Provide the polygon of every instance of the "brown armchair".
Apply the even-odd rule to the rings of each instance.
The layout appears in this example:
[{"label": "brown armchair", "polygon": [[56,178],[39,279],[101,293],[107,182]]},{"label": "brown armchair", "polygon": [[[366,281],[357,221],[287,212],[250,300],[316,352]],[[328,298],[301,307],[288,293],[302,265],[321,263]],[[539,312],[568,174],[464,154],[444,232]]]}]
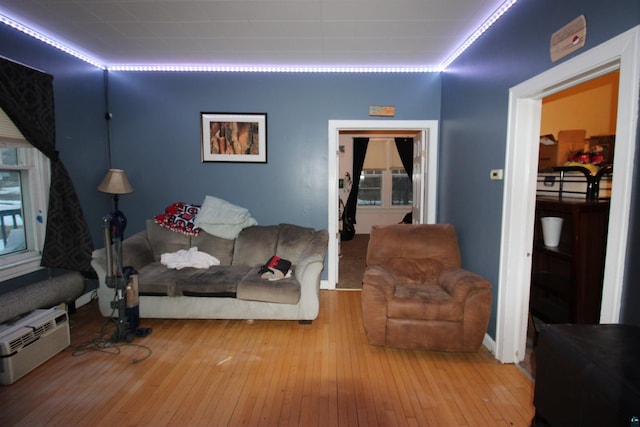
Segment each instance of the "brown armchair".
[{"label": "brown armchair", "polygon": [[479,275],[462,269],[457,237],[454,227],[448,224],[397,224],[386,226],[373,226],[368,246],[361,298],[363,322],[369,342],[374,345],[383,345],[399,348],[473,352],[480,348],[488,323],[492,303],[491,284]]}]

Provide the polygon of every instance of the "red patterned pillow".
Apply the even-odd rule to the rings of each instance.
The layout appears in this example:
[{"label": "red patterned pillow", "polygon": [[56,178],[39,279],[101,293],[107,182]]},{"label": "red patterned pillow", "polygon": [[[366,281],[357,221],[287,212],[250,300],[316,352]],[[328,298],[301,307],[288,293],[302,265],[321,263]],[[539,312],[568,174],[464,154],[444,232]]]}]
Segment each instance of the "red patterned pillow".
[{"label": "red patterned pillow", "polygon": [[155,222],[161,226],[168,228],[174,231],[189,235],[197,235],[200,231],[199,227],[195,226],[194,221],[200,209],[200,205],[196,205],[182,202],[178,202],[172,204],[166,208],[164,213],[155,216]]}]

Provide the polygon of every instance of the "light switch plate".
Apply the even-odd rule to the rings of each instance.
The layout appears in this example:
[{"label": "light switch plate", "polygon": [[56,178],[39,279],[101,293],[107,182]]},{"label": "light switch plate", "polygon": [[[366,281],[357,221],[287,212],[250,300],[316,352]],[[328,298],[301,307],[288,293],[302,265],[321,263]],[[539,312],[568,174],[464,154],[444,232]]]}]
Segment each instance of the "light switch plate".
[{"label": "light switch plate", "polygon": [[501,169],[494,169],[490,171],[490,179],[493,180],[502,180],[503,178],[503,170]]}]

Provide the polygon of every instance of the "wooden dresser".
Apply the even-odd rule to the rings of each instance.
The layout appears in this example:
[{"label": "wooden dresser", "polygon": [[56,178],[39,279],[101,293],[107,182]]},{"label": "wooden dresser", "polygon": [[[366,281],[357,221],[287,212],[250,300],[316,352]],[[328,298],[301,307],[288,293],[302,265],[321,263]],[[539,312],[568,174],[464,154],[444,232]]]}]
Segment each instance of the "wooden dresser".
[{"label": "wooden dresser", "polygon": [[[599,323],[609,212],[609,201],[576,199],[572,198],[551,198],[537,197],[536,205],[531,284],[530,311],[532,315],[547,323]],[[564,218],[559,247],[548,247],[544,245],[540,217],[555,216]]]}]

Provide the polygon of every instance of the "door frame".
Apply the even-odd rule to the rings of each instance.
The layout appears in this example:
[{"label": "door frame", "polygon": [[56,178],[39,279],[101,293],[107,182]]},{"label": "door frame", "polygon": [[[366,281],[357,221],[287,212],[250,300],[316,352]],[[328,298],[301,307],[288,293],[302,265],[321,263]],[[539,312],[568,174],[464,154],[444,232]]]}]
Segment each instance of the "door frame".
[{"label": "door frame", "polygon": [[426,185],[423,189],[423,199],[426,205],[426,213],[425,217],[427,223],[435,223],[436,219],[438,147],[438,120],[328,120],[328,225],[329,238],[327,264],[327,282],[323,284],[322,289],[336,289],[338,268],[338,250],[339,242],[338,221],[338,208],[339,152],[339,135],[341,131],[403,130],[410,131],[419,131],[423,136],[423,156],[426,160],[424,164],[426,172]]},{"label": "door frame", "polygon": [[504,364],[522,361],[525,355],[535,208],[536,183],[542,103],[544,97],[616,70],[620,70],[620,77],[616,134],[616,154],[611,197],[609,226],[600,323],[619,323],[625,270],[638,121],[638,102],[640,98],[640,25],[510,89],[503,202],[497,321],[495,357]]}]

